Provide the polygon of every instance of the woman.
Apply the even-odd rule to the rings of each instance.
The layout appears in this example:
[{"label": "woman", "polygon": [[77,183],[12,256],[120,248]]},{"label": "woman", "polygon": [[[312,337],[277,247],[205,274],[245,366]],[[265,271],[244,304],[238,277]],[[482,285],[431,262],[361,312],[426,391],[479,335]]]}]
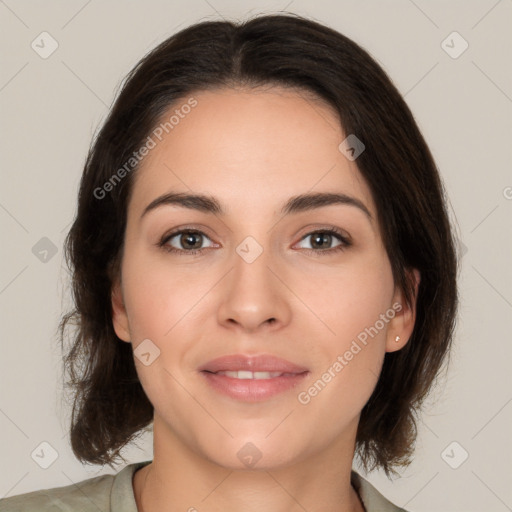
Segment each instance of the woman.
[{"label": "woman", "polygon": [[74,395],[71,442],[74,453],[83,462],[112,465],[122,448],[149,426],[153,426],[154,460],[130,464],[116,475],[104,475],[70,486],[30,493],[2,500],[2,510],[97,510],[153,512],[158,510],[378,511],[401,511],[351,468],[356,455],[367,472],[380,467],[389,475],[410,463],[416,436],[416,415],[448,355],[455,325],[457,260],[441,182],[433,158],[405,102],[382,69],[363,49],[337,31],[295,15],[268,15],[242,23],[202,22],[183,30],[156,47],[133,69],[90,151],[82,177],[76,218],[66,241],[76,309],[62,318],[61,335],[72,321],[79,327],[65,361]]}]

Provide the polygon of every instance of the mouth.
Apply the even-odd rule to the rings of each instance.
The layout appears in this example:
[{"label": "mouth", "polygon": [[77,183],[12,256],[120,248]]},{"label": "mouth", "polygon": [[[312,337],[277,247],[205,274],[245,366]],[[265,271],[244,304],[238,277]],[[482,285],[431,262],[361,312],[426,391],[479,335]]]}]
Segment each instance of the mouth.
[{"label": "mouth", "polygon": [[227,371],[209,372],[206,370],[208,373],[212,373],[216,375],[224,375],[224,376],[236,379],[245,380],[251,379],[258,380],[265,380],[272,379],[278,377],[288,377],[298,375],[297,373],[270,372],[264,371],[255,371],[255,372],[243,370],[233,371]]},{"label": "mouth", "polygon": [[199,370],[212,390],[236,400],[247,402],[260,402],[290,390],[295,387],[310,373],[308,369],[281,358],[269,355],[248,356],[241,354],[236,354],[215,359],[202,366]]},{"label": "mouth", "polygon": [[[296,374],[308,371],[306,367],[300,366],[285,359],[275,356],[267,354],[252,355],[238,354],[233,354],[216,358],[208,362],[199,368],[200,371],[207,371],[212,373],[227,372],[236,372],[243,375],[239,378],[250,378],[247,376],[243,376],[245,372],[252,374],[278,373],[281,374]],[[267,376],[261,378],[270,378]]]}]

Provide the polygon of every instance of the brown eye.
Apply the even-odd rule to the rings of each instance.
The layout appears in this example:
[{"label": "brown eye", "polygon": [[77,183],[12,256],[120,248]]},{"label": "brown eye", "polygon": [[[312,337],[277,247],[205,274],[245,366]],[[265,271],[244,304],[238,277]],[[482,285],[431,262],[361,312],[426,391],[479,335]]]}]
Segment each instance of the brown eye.
[{"label": "brown eye", "polygon": [[323,233],[319,232],[321,233],[316,233],[312,235],[311,236],[311,244],[313,248],[323,249],[328,248],[326,249],[330,248],[332,241],[333,236],[327,233]]},{"label": "brown eye", "polygon": [[170,252],[185,254],[197,254],[205,249],[202,245],[205,239],[208,240],[210,239],[202,232],[194,230],[181,230],[170,234],[164,237],[158,245]]},{"label": "brown eye", "polygon": [[335,229],[323,229],[310,233],[302,238],[301,243],[309,239],[309,247],[303,247],[306,251],[318,254],[327,253],[329,254],[333,252],[344,250],[352,244],[349,239]]},{"label": "brown eye", "polygon": [[179,241],[184,249],[196,249],[201,248],[202,242],[202,235],[196,232],[188,232],[186,233],[182,233],[179,238]]}]

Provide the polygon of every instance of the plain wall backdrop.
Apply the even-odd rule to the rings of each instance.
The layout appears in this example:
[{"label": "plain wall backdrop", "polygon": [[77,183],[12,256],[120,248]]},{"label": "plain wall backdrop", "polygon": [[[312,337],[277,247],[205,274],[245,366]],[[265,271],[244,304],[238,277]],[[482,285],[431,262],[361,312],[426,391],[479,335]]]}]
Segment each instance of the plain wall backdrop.
[{"label": "plain wall backdrop", "polygon": [[[173,33],[197,21],[227,18],[241,20],[256,14],[284,10],[307,16],[338,30],[364,47],[384,67],[407,101],[433,153],[448,193],[457,236],[463,250],[460,278],[461,301],[455,343],[447,378],[443,378],[421,416],[415,461],[393,482],[377,471],[366,476],[392,502],[414,512],[497,512],[512,510],[512,445],[511,324],[512,310],[512,153],[511,0],[406,0],[384,1],[285,0],[247,1],[225,0],[156,1],[28,1],[0,0],[0,66],[1,154],[0,225],[3,233],[0,275],[1,341],[0,436],[1,444],[0,498],[44,488],[63,486],[112,471],[109,467],[83,466],[73,457],[67,435],[70,411],[62,402],[62,357],[55,331],[61,314],[69,308],[68,278],[62,257],[62,243],[75,213],[77,189],[87,151],[93,135],[106,116],[122,79],[144,54]],[[130,463],[152,458],[150,433],[122,452]],[[55,449],[56,459],[50,464],[35,455],[42,450],[49,458]]]}]

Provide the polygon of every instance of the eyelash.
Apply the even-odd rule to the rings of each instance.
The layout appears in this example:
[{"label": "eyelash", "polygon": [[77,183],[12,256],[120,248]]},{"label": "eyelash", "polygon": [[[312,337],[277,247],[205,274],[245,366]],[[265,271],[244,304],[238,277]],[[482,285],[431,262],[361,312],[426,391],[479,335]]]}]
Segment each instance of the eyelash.
[{"label": "eyelash", "polygon": [[[342,243],[334,248],[324,250],[306,249],[301,249],[304,251],[315,256],[336,253],[345,250],[352,245],[348,238],[335,228],[327,228],[311,232],[302,237],[300,242],[310,236],[317,234],[326,234],[334,236]],[[171,246],[167,245],[167,242],[178,235],[185,234],[198,234],[209,238],[206,234],[198,230],[188,229],[182,229],[163,236],[161,240],[156,245],[167,252],[182,255],[193,255],[198,254],[209,248],[197,249],[191,250],[177,249]]]}]

